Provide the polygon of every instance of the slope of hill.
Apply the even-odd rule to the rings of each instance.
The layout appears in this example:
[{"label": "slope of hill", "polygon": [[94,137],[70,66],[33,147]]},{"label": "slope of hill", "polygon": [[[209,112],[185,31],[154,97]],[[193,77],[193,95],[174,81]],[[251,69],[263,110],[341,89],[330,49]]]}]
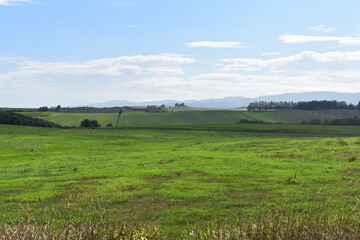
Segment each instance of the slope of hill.
[{"label": "slope of hill", "polygon": [[[241,119],[262,121],[272,123],[293,123],[297,124],[303,121],[308,121],[316,119],[325,120],[331,120],[345,118],[351,118],[356,117],[360,118],[360,112],[353,110],[334,110],[312,111],[297,110],[285,111],[253,112],[226,110],[196,110],[184,111],[164,112],[150,113],[138,111],[131,111],[122,113],[119,126],[140,126],[163,125],[176,125],[199,124],[234,124]],[[118,115],[117,113],[65,113],[43,112],[30,112],[24,114],[56,123],[65,126],[79,126],[81,121],[85,119],[96,120],[104,127],[110,123],[115,126],[117,121]]]},{"label": "slope of hill", "polygon": [[[249,112],[225,110],[194,110],[190,111],[162,112],[157,113],[135,112],[125,112],[121,115],[120,126],[139,126],[162,125],[175,125],[198,124],[234,124],[241,119],[254,120],[262,120],[266,122],[287,122],[270,112]],[[48,112],[44,113],[25,113],[31,116],[36,117],[59,124],[63,126],[79,126],[81,121],[85,119],[97,120],[103,127],[110,123],[115,126],[118,115],[117,113],[55,113]]]},{"label": "slope of hill", "polygon": [[54,128],[61,127],[59,125],[52,122],[47,121],[43,119],[17,113],[9,112],[0,112],[0,124],[15,125],[33,126],[42,127],[51,127],[49,128],[56,127]]},{"label": "slope of hill", "polygon": [[277,111],[273,112],[274,115],[280,119],[287,122],[296,123],[300,123],[303,121],[310,121],[316,119],[318,119],[322,121],[327,120],[331,120],[345,118],[351,118],[356,117],[360,118],[360,112],[355,110],[345,110],[342,109],[338,110],[333,110],[311,111],[298,110],[286,111]]}]

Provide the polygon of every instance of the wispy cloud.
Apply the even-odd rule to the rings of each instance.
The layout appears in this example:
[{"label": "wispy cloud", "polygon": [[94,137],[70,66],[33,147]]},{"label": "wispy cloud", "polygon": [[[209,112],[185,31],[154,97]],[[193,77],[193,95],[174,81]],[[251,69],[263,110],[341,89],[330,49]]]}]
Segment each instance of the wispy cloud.
[{"label": "wispy cloud", "polygon": [[[178,54],[123,56],[112,58],[104,58],[81,62],[46,62],[34,61],[28,58],[6,57],[0,57],[0,60],[13,65],[10,71],[0,75],[0,101],[3,106],[20,106],[65,105],[88,104],[94,102],[122,99],[137,101],[169,99],[196,99],[219,98],[229,96],[253,96],[275,94],[287,92],[316,91],[338,91],[349,92],[360,91],[358,81],[360,74],[358,67],[360,63],[360,52],[337,52],[319,53],[308,51],[285,57],[275,57],[268,59],[225,59],[221,61],[220,68],[217,72],[206,72],[194,75],[188,73],[185,67],[190,66],[196,59]],[[250,69],[258,69],[258,72],[233,72],[238,70],[245,71]]]},{"label": "wispy cloud", "polygon": [[133,1],[118,1],[114,3],[113,6],[121,7],[134,6],[137,4]]},{"label": "wispy cloud", "polygon": [[330,41],[334,41],[340,44],[345,45],[360,46],[360,37],[347,37],[327,36],[318,36],[298,35],[282,35],[278,37],[279,40],[285,43],[304,43],[319,42]]},{"label": "wispy cloud", "polygon": [[130,29],[137,28],[142,28],[142,25],[130,24],[129,25],[125,25],[124,28]]},{"label": "wispy cloud", "polygon": [[328,33],[333,32],[337,30],[337,28],[331,27],[327,25],[320,25],[313,27],[309,27],[308,30],[313,31]]},{"label": "wispy cloud", "polygon": [[8,6],[21,4],[24,3],[30,3],[33,1],[31,0],[0,0],[0,5]]},{"label": "wispy cloud", "polygon": [[[186,65],[196,62],[196,59],[179,54],[162,54],[158,55],[146,55],[122,56],[111,58],[104,58],[81,62],[47,62],[35,61],[27,58],[5,57],[0,57],[0,63],[12,64],[7,72],[0,74],[0,101],[3,105],[14,106],[26,105],[29,106],[34,106],[46,104],[87,104],[91,102],[123,98],[135,101],[141,99],[149,99],[170,97],[165,89],[170,89],[169,92],[176,91],[176,86],[184,84],[181,77],[184,76],[185,66]],[[17,99],[11,96],[22,96]]]},{"label": "wispy cloud", "polygon": [[265,52],[267,53],[262,53],[261,56],[271,56],[280,55],[280,53],[276,52]]},{"label": "wispy cloud", "polygon": [[243,48],[247,47],[242,44],[244,43],[238,42],[234,42],[216,41],[201,41],[197,42],[192,42],[186,43],[186,46],[191,47],[200,47],[217,48]]},{"label": "wispy cloud", "polygon": [[[193,63],[197,60],[178,54],[163,54],[161,55],[146,55],[124,56],[113,58],[106,58],[83,62],[40,62],[29,60],[19,60],[15,62],[18,68],[16,73],[27,74],[53,74],[76,75],[92,75],[115,76],[119,76],[125,74],[148,75],[177,75],[183,73],[181,66],[187,64]],[[5,57],[2,61],[8,61]]]},{"label": "wispy cloud", "polygon": [[267,60],[260,59],[238,58],[223,59],[219,65],[221,71],[259,71],[263,70],[271,72],[277,72],[282,71],[286,72],[323,70],[330,71],[338,69],[352,69],[356,70],[358,65],[360,62],[360,51],[347,51],[349,52],[340,51],[321,53],[310,51],[303,51],[305,52],[285,57],[266,59]]}]

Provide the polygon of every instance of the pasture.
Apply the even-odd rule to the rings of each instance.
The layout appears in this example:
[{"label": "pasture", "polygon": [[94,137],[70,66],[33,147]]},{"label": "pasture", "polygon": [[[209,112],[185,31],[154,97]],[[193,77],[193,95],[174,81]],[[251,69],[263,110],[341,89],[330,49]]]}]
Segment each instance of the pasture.
[{"label": "pasture", "polygon": [[[141,126],[181,125],[206,124],[234,124],[241,119],[262,121],[270,123],[301,123],[301,121],[308,121],[316,119],[325,120],[325,119],[332,120],[339,118],[345,118],[360,117],[360,112],[351,110],[335,110],[313,111],[294,110],[290,111],[251,112],[235,110],[199,110],[194,109],[183,111],[148,113],[141,111],[134,111],[124,110],[119,121],[118,127]],[[68,127],[79,126],[82,120],[87,119],[96,120],[104,127],[109,124],[116,125],[118,116],[118,113],[109,113],[105,112],[101,113],[84,112],[87,108],[83,108],[77,112],[63,112],[59,113],[53,112],[22,112],[22,114],[43,119],[49,121]],[[91,109],[87,111],[105,111],[106,109]]]},{"label": "pasture", "polygon": [[[138,224],[153,224],[158,226],[169,236],[178,236],[191,226],[195,229],[205,226],[208,221],[230,221],[246,216],[257,216],[273,211],[315,215],[326,212],[329,216],[349,213],[358,219],[360,192],[360,127],[237,124],[239,125],[203,125],[97,129],[54,129],[18,126],[0,125],[0,223],[12,223],[25,218],[29,213],[39,221],[62,219],[87,219],[94,210],[93,205],[101,206],[104,218]],[[66,206],[72,206],[68,212]]]}]

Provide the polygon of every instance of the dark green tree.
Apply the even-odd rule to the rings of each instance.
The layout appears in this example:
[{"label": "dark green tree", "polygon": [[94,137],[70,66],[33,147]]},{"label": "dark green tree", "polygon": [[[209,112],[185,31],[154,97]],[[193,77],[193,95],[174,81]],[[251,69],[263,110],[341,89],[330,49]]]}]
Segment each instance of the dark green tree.
[{"label": "dark green tree", "polygon": [[84,120],[80,123],[80,127],[90,128],[94,128],[101,127],[101,126],[98,122],[97,120],[92,120],[86,119]]},{"label": "dark green tree", "polygon": [[61,106],[59,105],[53,110],[56,112],[60,112],[61,110]]},{"label": "dark green tree", "polygon": [[39,107],[38,111],[40,112],[44,112],[49,111],[48,107],[46,106],[42,106],[44,107]]}]

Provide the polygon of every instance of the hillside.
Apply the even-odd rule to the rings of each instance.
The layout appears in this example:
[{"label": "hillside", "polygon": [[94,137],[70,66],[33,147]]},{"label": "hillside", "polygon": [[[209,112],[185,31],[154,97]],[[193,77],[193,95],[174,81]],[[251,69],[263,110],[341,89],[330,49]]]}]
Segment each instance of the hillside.
[{"label": "hillside", "polygon": [[[248,112],[224,110],[194,110],[192,111],[160,112],[158,113],[132,112],[126,112],[121,115],[120,123],[119,126],[139,126],[162,125],[176,125],[199,124],[234,124],[241,119],[254,120],[262,120],[266,122],[287,122],[270,112]],[[59,124],[63,126],[79,126],[81,121],[85,119],[96,120],[104,127],[110,123],[115,126],[118,117],[118,113],[67,113],[40,112],[36,113],[25,113],[31,116],[36,117]]]},{"label": "hillside", "polygon": [[[204,124],[234,124],[241,119],[262,121],[272,123],[293,123],[298,124],[304,121],[308,121],[316,119],[325,120],[331,120],[345,118],[351,118],[356,117],[360,118],[360,112],[353,110],[334,110],[312,111],[297,110],[285,111],[252,112],[229,110],[189,110],[183,109],[179,111],[169,112],[148,113],[141,111],[130,111],[122,113],[119,126],[124,127],[130,126],[173,125]],[[42,119],[59,124],[63,126],[79,126],[81,121],[85,119],[96,120],[104,127],[110,123],[115,127],[118,117],[118,113],[65,113],[43,112],[30,112],[24,114]]]},{"label": "hillside", "polygon": [[36,118],[30,116],[17,113],[9,112],[0,112],[0,124],[15,125],[31,126],[42,127],[51,127],[49,128],[56,127],[54,128],[60,127],[59,125],[49,121],[43,120],[45,119]]},{"label": "hillside", "polygon": [[347,118],[360,117],[360,112],[355,110],[343,110],[339,109],[341,110],[333,110],[311,111],[298,110],[286,111],[274,111],[272,114],[286,122],[294,123],[298,124],[302,122],[303,121],[308,121],[316,119],[322,120],[331,120],[343,118]]}]

